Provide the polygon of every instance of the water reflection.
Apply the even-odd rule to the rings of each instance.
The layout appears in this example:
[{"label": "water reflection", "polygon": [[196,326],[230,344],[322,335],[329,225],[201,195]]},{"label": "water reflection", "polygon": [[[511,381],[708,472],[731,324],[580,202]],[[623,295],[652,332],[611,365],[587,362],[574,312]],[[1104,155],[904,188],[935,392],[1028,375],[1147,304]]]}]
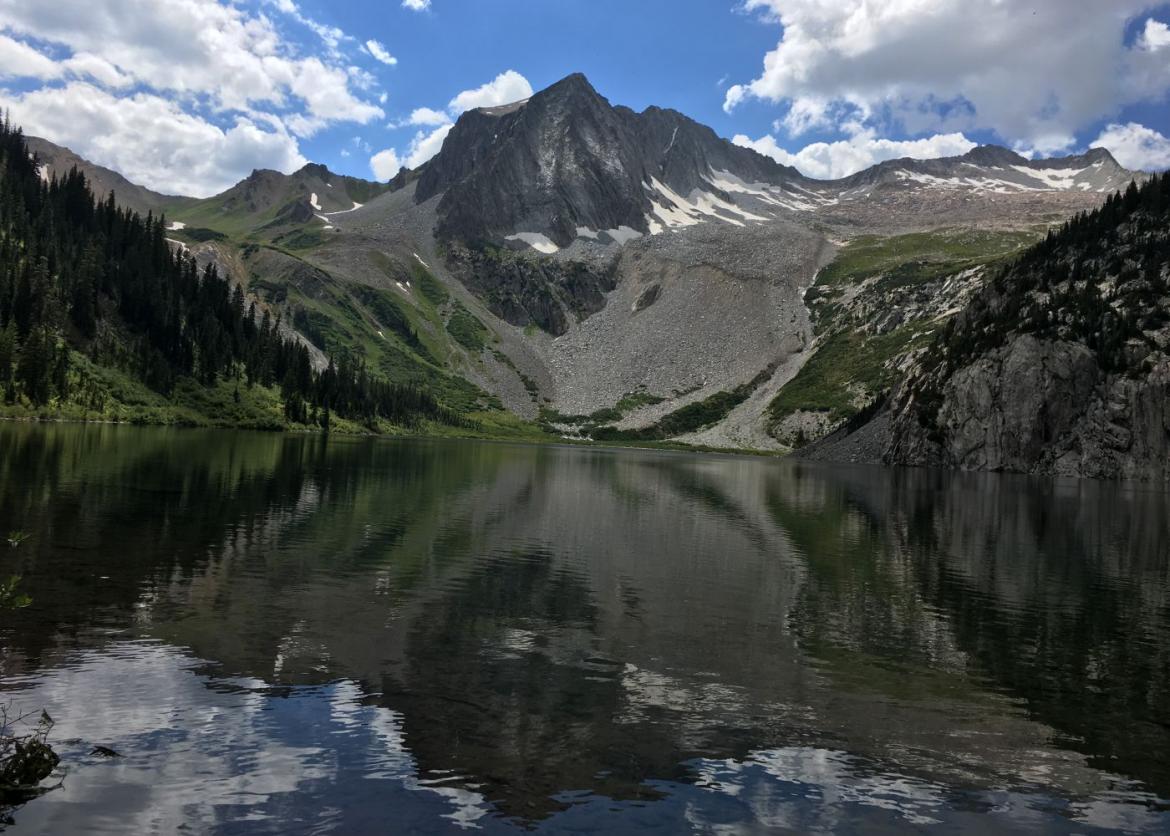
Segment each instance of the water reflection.
[{"label": "water reflection", "polygon": [[[1170,817],[1158,797],[1170,796],[1166,496],[1148,489],[901,471],[816,468],[766,460],[445,442],[399,442],[186,431],[0,426],[0,523],[33,535],[3,558],[0,571],[22,571],[35,605],[2,621],[4,687],[16,701],[50,707],[73,766],[64,787],[16,812],[17,831],[42,832],[194,829],[233,832],[439,832],[473,825],[488,830],[730,832],[893,829],[932,824],[973,831],[1167,828]],[[127,757],[103,763],[86,755],[96,742]]]}]

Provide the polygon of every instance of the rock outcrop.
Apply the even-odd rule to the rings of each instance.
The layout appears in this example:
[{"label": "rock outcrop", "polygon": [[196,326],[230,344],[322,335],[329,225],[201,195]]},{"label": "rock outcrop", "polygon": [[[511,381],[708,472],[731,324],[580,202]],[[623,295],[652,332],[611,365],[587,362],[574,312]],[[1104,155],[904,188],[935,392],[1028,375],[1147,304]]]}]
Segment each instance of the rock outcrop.
[{"label": "rock outcrop", "polygon": [[613,238],[650,232],[655,194],[650,187],[656,181],[680,196],[701,188],[730,204],[731,198],[710,181],[712,171],[728,170],[741,179],[777,184],[805,180],[796,170],[719,138],[712,130],[672,110],[651,108],[640,114],[623,107],[613,107],[579,74],[572,75],[523,102],[503,107],[477,109],[464,113],[450,132],[439,155],[429,162],[419,176],[415,199],[422,203],[440,194],[438,236],[473,243],[502,241],[513,235],[541,236],[559,249],[580,236],[614,231]]},{"label": "rock outcrop", "polygon": [[1075,219],[1003,271],[945,329],[889,402],[890,439],[882,459],[890,463],[1060,475],[1163,480],[1170,476],[1170,222],[1170,177],[1164,175],[1109,199],[1099,211]]},{"label": "rock outcrop", "polygon": [[1031,335],[1021,335],[951,375],[943,387],[941,405],[932,423],[924,425],[912,391],[894,411],[891,443],[884,455],[886,461],[902,464],[1102,478],[1165,479],[1170,473],[1170,364],[1164,359],[1139,378],[1104,371],[1094,353],[1081,343],[1037,339]]}]

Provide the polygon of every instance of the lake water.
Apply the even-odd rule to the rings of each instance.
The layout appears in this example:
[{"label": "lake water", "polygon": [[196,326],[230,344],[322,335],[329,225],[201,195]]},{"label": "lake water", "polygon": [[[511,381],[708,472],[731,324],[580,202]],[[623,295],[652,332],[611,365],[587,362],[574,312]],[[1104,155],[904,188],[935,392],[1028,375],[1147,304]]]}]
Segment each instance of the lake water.
[{"label": "lake water", "polygon": [[[831,468],[770,459],[463,442],[370,440],[188,430],[0,424],[0,530],[30,534],[17,548],[0,543],[0,574],[22,573],[32,606],[0,615],[1,697],[12,711],[50,711],[63,770],[62,786],[10,812],[12,833],[495,833],[1051,832],[1170,831],[1170,501],[1160,488],[874,468]],[[111,759],[90,754],[100,744],[121,754]]]}]

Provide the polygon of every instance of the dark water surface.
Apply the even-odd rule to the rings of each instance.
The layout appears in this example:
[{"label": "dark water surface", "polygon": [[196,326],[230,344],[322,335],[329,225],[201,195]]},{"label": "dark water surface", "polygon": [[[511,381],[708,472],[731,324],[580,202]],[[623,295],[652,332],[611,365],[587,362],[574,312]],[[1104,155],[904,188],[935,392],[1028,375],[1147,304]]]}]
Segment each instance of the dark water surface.
[{"label": "dark water surface", "polygon": [[[50,711],[65,773],[62,787],[12,811],[14,833],[437,833],[458,831],[579,833],[966,832],[1170,832],[1170,498],[1159,489],[1101,483],[815,466],[765,459],[476,443],[334,439],[207,431],[0,425],[0,531],[23,529],[31,536],[16,549],[0,543],[0,574],[22,573],[33,606],[0,616],[1,697],[13,710]],[[121,752],[115,760],[90,755],[95,744]]]}]

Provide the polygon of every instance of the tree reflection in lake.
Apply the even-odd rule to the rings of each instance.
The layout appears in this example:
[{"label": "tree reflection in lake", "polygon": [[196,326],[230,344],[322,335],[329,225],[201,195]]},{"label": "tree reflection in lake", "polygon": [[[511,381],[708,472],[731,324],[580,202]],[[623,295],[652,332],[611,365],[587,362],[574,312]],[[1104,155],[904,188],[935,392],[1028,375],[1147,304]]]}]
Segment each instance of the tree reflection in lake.
[{"label": "tree reflection in lake", "polygon": [[[2,624],[4,685],[16,699],[49,705],[78,763],[65,787],[18,811],[17,829],[48,832],[78,823],[118,832],[130,821],[224,831],[309,829],[439,832],[470,820],[490,830],[525,825],[548,829],[863,829],[935,822],[967,829],[1165,828],[1169,820],[1156,798],[1170,796],[1166,494],[1152,489],[902,470],[826,468],[762,459],[458,442],[395,441],[131,428],[0,426],[0,526],[12,522],[33,535],[0,568],[23,573],[34,604]],[[93,743],[115,744],[127,762],[112,769],[83,757]]]}]

